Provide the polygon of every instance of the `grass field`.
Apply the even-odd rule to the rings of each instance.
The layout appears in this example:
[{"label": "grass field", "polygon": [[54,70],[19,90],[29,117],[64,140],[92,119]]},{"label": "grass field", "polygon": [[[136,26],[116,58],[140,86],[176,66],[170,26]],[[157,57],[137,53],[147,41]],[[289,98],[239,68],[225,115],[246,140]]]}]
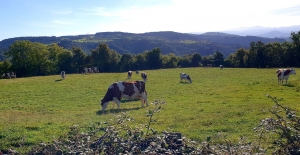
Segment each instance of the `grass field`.
[{"label": "grass field", "polygon": [[[151,125],[155,130],[162,131],[168,129],[180,132],[188,138],[203,141],[209,136],[213,137],[220,132],[228,133],[228,139],[234,141],[243,136],[255,139],[253,128],[257,126],[261,119],[272,116],[267,110],[276,104],[265,95],[276,96],[280,103],[293,109],[300,110],[299,102],[300,92],[300,75],[291,75],[288,84],[283,86],[277,84],[276,69],[253,69],[225,68],[221,70],[217,68],[179,68],[177,69],[147,70],[148,78],[146,85],[149,103],[157,100],[164,100],[167,104],[163,105],[161,112],[154,115],[157,122]],[[66,80],[60,80],[60,75],[11,79],[0,79],[0,149],[14,148],[20,152],[28,151],[32,146],[42,142],[49,142],[68,133],[70,126],[75,125],[85,126],[94,123],[106,121],[112,118],[112,113],[126,112],[135,119],[136,125],[148,123],[148,119],[144,113],[154,105],[141,109],[141,101],[126,102],[122,103],[118,111],[115,103],[110,102],[105,113],[101,113],[100,99],[104,96],[109,85],[114,82],[126,79],[128,73],[101,73],[88,75],[76,74],[67,74]],[[179,75],[180,71],[187,73],[192,77],[193,83],[180,82]],[[134,73],[131,80],[140,80],[141,76]]]}]

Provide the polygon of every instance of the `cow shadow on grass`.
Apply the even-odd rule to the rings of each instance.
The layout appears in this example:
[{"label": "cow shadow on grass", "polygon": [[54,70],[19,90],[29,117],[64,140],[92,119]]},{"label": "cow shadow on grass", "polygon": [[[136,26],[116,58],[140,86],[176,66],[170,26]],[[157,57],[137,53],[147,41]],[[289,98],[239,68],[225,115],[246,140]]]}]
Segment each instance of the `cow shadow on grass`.
[{"label": "cow shadow on grass", "polygon": [[[142,108],[143,107],[139,106],[134,108],[122,108],[122,104],[126,103],[124,104],[129,103],[135,101],[140,101],[140,99],[126,100],[123,99],[121,102],[120,109],[118,109],[117,104],[113,102],[109,103],[110,104],[115,104],[114,107],[115,108],[110,109],[106,109],[104,112],[104,114],[115,113],[125,112],[134,110],[138,110]],[[101,115],[103,114],[101,109],[96,112],[97,115]]]},{"label": "cow shadow on grass", "polygon": [[283,86],[290,87],[295,87],[295,85],[291,84],[283,84]]},{"label": "cow shadow on grass", "polygon": [[178,82],[181,84],[192,84],[189,82]]},{"label": "cow shadow on grass", "polygon": [[116,108],[110,109],[106,109],[103,114],[101,109],[96,112],[97,115],[107,114],[112,113],[117,113],[130,111],[137,110],[141,109],[143,107],[128,108],[121,108],[121,106],[119,110],[117,107],[116,105]]}]

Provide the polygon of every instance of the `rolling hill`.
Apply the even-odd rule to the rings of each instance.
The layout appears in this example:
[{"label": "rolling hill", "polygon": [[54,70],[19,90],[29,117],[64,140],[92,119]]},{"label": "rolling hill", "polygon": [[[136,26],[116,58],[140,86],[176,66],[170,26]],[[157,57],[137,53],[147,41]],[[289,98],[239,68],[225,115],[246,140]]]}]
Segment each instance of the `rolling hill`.
[{"label": "rolling hill", "polygon": [[112,49],[121,54],[126,53],[138,54],[143,52],[146,50],[151,50],[154,48],[160,48],[163,54],[173,53],[180,56],[197,52],[203,56],[212,54],[217,51],[219,51],[223,53],[225,57],[234,52],[238,49],[243,48],[247,49],[252,41],[254,42],[261,41],[265,43],[274,42],[283,42],[287,40],[283,38],[268,38],[253,36],[242,36],[216,32],[210,32],[201,34],[183,33],[168,31],[164,31],[160,32],[154,32],[135,34],[136,33],[114,32],[101,32],[94,34],[71,36],[62,36],[58,37],[52,36],[28,37],[20,37],[5,39],[0,42],[0,60],[4,60],[4,55],[3,55],[16,40],[28,40],[32,42],[39,42],[45,44],[57,43],[58,45],[70,50],[73,46],[81,48],[85,53],[89,54],[91,50],[96,48],[99,43],[106,43]]}]

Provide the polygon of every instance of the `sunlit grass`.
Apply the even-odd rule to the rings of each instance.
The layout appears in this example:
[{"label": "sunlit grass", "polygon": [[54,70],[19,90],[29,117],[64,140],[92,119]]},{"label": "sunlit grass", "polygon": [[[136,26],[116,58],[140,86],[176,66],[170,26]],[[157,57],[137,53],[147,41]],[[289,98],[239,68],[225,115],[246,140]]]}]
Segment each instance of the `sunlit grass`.
[{"label": "sunlit grass", "polygon": [[[261,119],[272,116],[267,110],[275,104],[265,94],[276,96],[281,103],[299,111],[299,83],[300,79],[298,75],[290,75],[289,85],[281,86],[277,84],[276,69],[251,69],[225,68],[221,70],[217,68],[181,68],[177,69],[147,70],[148,78],[146,85],[149,103],[157,99],[168,102],[163,106],[162,111],[153,117],[158,121],[150,126],[159,131],[168,130],[182,132],[186,137],[200,141],[204,141],[207,136],[215,136],[219,132],[225,132],[233,142],[241,136],[245,136],[255,140],[255,134],[253,130]],[[112,118],[111,113],[127,112],[136,121],[131,125],[147,124],[148,118],[144,116],[147,109],[153,108],[151,104],[146,108],[141,108],[141,101],[123,102],[118,111],[116,104],[111,102],[106,110],[105,115],[101,113],[100,99],[104,96],[109,85],[114,82],[126,80],[127,73],[102,73],[89,75],[75,74],[67,74],[66,80],[60,80],[60,75],[27,78],[5,79],[0,80],[0,149],[16,148],[24,151],[41,142],[50,142],[54,139],[67,134],[70,126],[77,124],[83,126],[98,122],[107,121]],[[180,71],[187,73],[192,77],[193,83],[180,82],[179,75]],[[132,80],[141,80],[140,74],[133,74]]]}]

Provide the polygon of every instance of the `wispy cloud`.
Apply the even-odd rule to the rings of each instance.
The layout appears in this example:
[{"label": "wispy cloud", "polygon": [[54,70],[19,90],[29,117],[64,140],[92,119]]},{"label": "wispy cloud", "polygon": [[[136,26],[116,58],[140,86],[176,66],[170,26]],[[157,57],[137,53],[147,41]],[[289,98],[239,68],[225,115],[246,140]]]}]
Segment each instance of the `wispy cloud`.
[{"label": "wispy cloud", "polygon": [[50,23],[57,25],[75,25],[75,23],[66,21],[59,20],[55,19],[57,20],[54,20]]},{"label": "wispy cloud", "polygon": [[92,15],[106,17],[110,17],[117,16],[116,13],[115,14],[113,10],[110,10],[104,7],[96,7],[94,8],[81,8],[82,11],[84,11],[80,13],[83,15]]},{"label": "wispy cloud", "polygon": [[68,10],[55,10],[51,11],[52,13],[57,14],[67,15],[72,13],[72,11]]},{"label": "wispy cloud", "polygon": [[281,9],[280,9],[273,10],[269,13],[279,15],[296,16],[300,16],[300,5],[296,5],[296,6],[289,7]]}]

